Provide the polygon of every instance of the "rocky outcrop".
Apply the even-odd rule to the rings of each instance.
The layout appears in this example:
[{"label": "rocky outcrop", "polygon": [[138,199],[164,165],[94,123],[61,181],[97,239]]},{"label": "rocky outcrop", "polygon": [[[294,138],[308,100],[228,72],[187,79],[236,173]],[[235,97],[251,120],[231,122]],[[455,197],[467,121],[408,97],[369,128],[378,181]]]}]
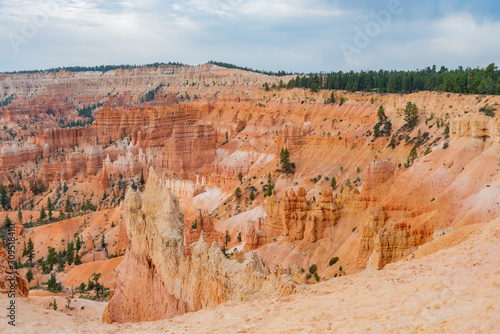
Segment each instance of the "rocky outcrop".
[{"label": "rocky outcrop", "polygon": [[257,249],[268,242],[268,237],[264,231],[262,218],[259,218],[257,222],[249,221],[247,224],[245,231],[244,240],[245,244],[243,248],[243,252],[246,252]]},{"label": "rocky outcrop", "polygon": [[280,210],[280,205],[276,198],[274,193],[265,201],[265,211],[268,217],[264,220],[264,229],[265,233],[269,240],[273,240],[278,237],[284,234],[284,230],[283,225],[281,221]]},{"label": "rocky outcrop", "polygon": [[207,211],[205,209],[203,212],[197,208],[195,221],[196,227],[195,229],[191,224],[185,229],[184,236],[184,250],[186,256],[191,256],[191,250],[190,245],[194,243],[200,239],[202,232],[206,243],[211,245],[215,242],[219,245],[223,245],[223,234],[217,231],[214,226],[213,222]]},{"label": "rocky outcrop", "polygon": [[2,146],[0,153],[1,153],[0,160],[0,169],[14,169],[19,166],[26,163],[33,161],[37,159],[41,156],[42,152],[40,145],[34,144],[30,142],[25,142],[24,145],[19,145],[16,141],[10,145]]},{"label": "rocky outcrop", "polygon": [[68,180],[76,176],[80,172],[85,172],[87,167],[87,156],[83,153],[77,152],[73,152],[67,156],[65,160],[60,161],[59,160],[51,162],[47,157],[44,161],[44,163],[40,171],[40,176],[46,183],[51,182],[55,180]]},{"label": "rocky outcrop", "polygon": [[216,147],[216,133],[213,125],[189,125],[187,126],[175,126],[171,137],[166,142],[165,147],[162,153],[163,166],[171,171],[180,172],[190,170],[195,170],[206,164],[212,163],[215,159]]},{"label": "rocky outcrop", "polygon": [[16,191],[13,195],[11,199],[11,205],[13,210],[16,210],[23,207],[22,206],[23,204],[31,199],[35,196],[31,190],[26,190],[28,191]]},{"label": "rocky outcrop", "polygon": [[166,178],[165,183],[166,187],[171,189],[171,190],[179,199],[186,198],[191,198],[196,196],[204,192],[206,187],[206,178],[202,177],[200,183],[200,178],[197,176],[196,182],[191,180],[183,179],[178,177]]},{"label": "rocky outcrop", "polygon": [[10,266],[9,261],[9,255],[7,251],[3,246],[1,239],[0,242],[0,293],[8,294],[14,292],[16,296],[20,296],[27,297],[29,293],[29,285],[27,280],[12,267]]},{"label": "rocky outcrop", "polygon": [[101,173],[99,182],[101,190],[105,191],[106,190],[109,188],[109,178],[108,173],[104,167]]},{"label": "rocky outcrop", "polygon": [[24,234],[24,230],[25,230],[24,226],[18,221],[15,226],[14,228],[15,232],[15,238],[19,238],[20,237]]},{"label": "rocky outcrop", "polygon": [[366,177],[365,181],[363,185],[363,191],[369,191],[375,189],[380,185],[386,181],[393,176],[397,165],[389,160],[376,160],[369,165],[366,172]]},{"label": "rocky outcrop", "polygon": [[57,128],[45,129],[37,134],[35,138],[35,142],[43,147],[47,147],[48,150],[51,151],[58,149],[66,149],[76,147],[82,143],[95,143],[94,134],[94,130],[90,127],[82,127],[78,128]]},{"label": "rocky outcrop", "polygon": [[432,231],[421,227],[412,228],[411,225],[404,221],[398,223],[391,221],[386,222],[386,213],[382,207],[376,207],[370,209],[366,214],[360,229],[360,233],[357,245],[357,250],[356,265],[358,269],[365,268],[383,269],[386,264],[396,261],[406,256],[418,246],[424,243],[426,237],[432,235]]},{"label": "rocky outcrop", "polygon": [[146,158],[141,149],[139,153],[136,157],[131,151],[127,152],[126,156],[118,155],[116,160],[112,162],[109,156],[104,160],[103,164],[107,174],[112,177],[116,178],[120,177],[131,178],[141,173],[145,167],[146,162]]},{"label": "rocky outcrop", "polygon": [[282,125],[279,131],[279,134],[277,138],[277,143],[278,153],[283,149],[288,149],[289,151],[293,151],[301,146],[301,140],[304,130],[292,123],[286,123]]},{"label": "rocky outcrop", "polygon": [[287,240],[292,241],[305,239],[310,242],[314,242],[319,239],[323,239],[323,233],[325,229],[333,226],[338,218],[337,210],[337,206],[334,201],[331,189],[322,189],[322,194],[319,200],[315,203],[306,199],[306,192],[304,188],[300,186],[296,195],[293,189],[286,193],[281,202],[280,209],[280,215],[284,230],[284,234]]},{"label": "rocky outcrop", "polygon": [[85,254],[89,252],[94,250],[94,244],[93,239],[91,234],[89,232],[85,248],[83,250],[83,254]]},{"label": "rocky outcrop", "polygon": [[119,224],[119,228],[117,236],[116,244],[113,249],[113,254],[117,256],[121,256],[125,254],[127,247],[128,249],[129,241],[127,233],[125,220],[123,221]]},{"label": "rocky outcrop", "polygon": [[450,134],[452,139],[457,139],[463,137],[468,137],[500,143],[500,117],[490,117],[480,114],[468,114],[450,121]]},{"label": "rocky outcrop", "polygon": [[154,172],[151,168],[144,194],[129,189],[125,199],[125,211],[128,235],[131,242],[124,259],[117,269],[117,286],[115,294],[111,299],[103,317],[107,322],[134,322],[163,319],[207,307],[212,307],[228,300],[249,300],[262,296],[276,296],[290,294],[293,290],[292,283],[274,275],[266,275],[266,268],[254,252],[244,264],[229,260],[222,253],[216,244],[209,248],[201,232],[200,240],[191,245],[192,258],[185,257],[183,235],[184,219],[177,197],[160,183]]}]

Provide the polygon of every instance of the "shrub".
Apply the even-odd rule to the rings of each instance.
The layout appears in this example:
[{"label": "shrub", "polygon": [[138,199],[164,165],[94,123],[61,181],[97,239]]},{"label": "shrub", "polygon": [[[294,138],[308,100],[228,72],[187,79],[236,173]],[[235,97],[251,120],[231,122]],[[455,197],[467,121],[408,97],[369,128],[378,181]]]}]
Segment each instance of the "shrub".
[{"label": "shrub", "polygon": [[497,110],[493,107],[486,104],[485,106],[479,109],[479,111],[485,114],[486,116],[493,117],[495,116],[495,112],[493,111]]},{"label": "shrub", "polygon": [[373,133],[374,137],[379,137],[380,135],[380,123],[378,123],[374,126],[374,130],[373,128],[374,132]]},{"label": "shrub", "polygon": [[418,156],[416,147],[413,147],[410,152],[409,156],[408,157],[408,165],[414,161]]},{"label": "shrub", "polygon": [[446,141],[443,145],[443,149],[447,149],[449,145],[448,141],[447,143]]},{"label": "shrub", "polygon": [[329,262],[329,266],[331,266],[339,261],[339,258],[338,257],[335,257],[331,258]]},{"label": "shrub", "polygon": [[310,266],[309,271],[310,274],[314,274],[317,270],[317,266],[318,265],[314,264]]},{"label": "shrub", "polygon": [[395,135],[392,135],[392,136],[390,140],[389,146],[393,148],[394,149],[396,145],[396,142]]},{"label": "shrub", "polygon": [[236,198],[240,198],[241,194],[241,189],[238,187],[237,187],[234,193],[234,195]]},{"label": "shrub", "polygon": [[315,271],[314,276],[317,282],[321,281],[320,280],[320,278],[317,272],[316,273]]}]

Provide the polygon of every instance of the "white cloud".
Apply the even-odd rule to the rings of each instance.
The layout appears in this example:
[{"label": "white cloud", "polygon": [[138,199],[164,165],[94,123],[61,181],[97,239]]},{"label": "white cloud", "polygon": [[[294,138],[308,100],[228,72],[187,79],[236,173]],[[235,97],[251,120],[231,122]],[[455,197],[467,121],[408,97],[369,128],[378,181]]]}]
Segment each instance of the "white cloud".
[{"label": "white cloud", "polygon": [[[500,22],[483,20],[467,12],[450,12],[444,17],[435,16],[407,17],[413,12],[411,8],[405,8],[405,13],[393,17],[392,23],[384,29],[347,64],[339,47],[340,42],[351,42],[355,35],[354,27],[361,27],[372,18],[367,12],[384,8],[382,3],[367,9],[347,10],[328,0],[278,0],[274,1],[214,0],[161,1],[157,0],[134,1],[130,0],[58,0],[59,8],[50,15],[47,23],[37,28],[37,32],[20,45],[17,54],[7,38],[0,39],[0,70],[42,68],[72,65],[83,65],[133,63],[144,63],[169,60],[197,64],[210,60],[219,60],[262,69],[307,72],[324,70],[377,69],[413,69],[435,64],[449,66],[482,66],[499,59],[500,47],[496,41],[500,27]],[[51,3],[34,0],[0,0],[0,35],[5,36],[14,33],[23,37],[23,27],[43,11],[42,4]]]},{"label": "white cloud", "polygon": [[360,50],[359,55],[353,55],[350,63],[343,59],[343,67],[358,69],[414,69],[434,65],[444,65],[450,68],[455,68],[459,66],[481,67],[496,61],[500,52],[500,45],[494,42],[500,30],[500,22],[484,20],[480,21],[468,12],[458,12],[433,20],[421,19],[410,22],[397,21],[393,23],[379,35],[373,38],[369,46]]},{"label": "white cloud", "polygon": [[176,11],[189,13],[204,12],[215,15],[220,15],[229,17],[242,16],[240,15],[264,18],[272,18],[276,19],[291,18],[306,18],[314,16],[319,17],[333,17],[341,15],[343,13],[340,9],[325,7],[325,3],[317,0],[277,0],[273,1],[257,0],[248,1],[242,0],[190,0],[176,3],[172,6]]}]

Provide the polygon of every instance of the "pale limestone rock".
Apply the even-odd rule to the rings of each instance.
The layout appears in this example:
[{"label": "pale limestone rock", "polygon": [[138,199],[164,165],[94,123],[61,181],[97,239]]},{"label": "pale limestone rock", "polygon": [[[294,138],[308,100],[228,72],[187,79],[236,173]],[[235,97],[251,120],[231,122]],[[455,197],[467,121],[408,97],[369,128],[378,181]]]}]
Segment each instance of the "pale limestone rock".
[{"label": "pale limestone rock", "polygon": [[125,200],[125,213],[130,244],[123,261],[117,268],[117,289],[103,317],[106,322],[134,322],[163,319],[208,307],[212,307],[229,300],[252,300],[259,297],[280,296],[287,295],[293,292],[294,286],[290,279],[269,274],[269,270],[253,251],[248,260],[241,263],[227,259],[222,253],[215,241],[211,248],[206,243],[202,232],[199,240],[190,246],[192,257],[185,257],[183,238],[184,216],[176,196],[159,181],[153,169],[150,169],[147,184],[143,194],[128,190]]}]

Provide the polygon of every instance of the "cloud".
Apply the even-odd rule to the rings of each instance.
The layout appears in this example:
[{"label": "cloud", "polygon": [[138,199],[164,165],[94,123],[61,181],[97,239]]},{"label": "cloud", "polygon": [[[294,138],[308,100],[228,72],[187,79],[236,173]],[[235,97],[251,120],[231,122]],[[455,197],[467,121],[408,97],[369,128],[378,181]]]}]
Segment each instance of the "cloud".
[{"label": "cloud", "polygon": [[353,55],[351,62],[343,60],[343,66],[350,66],[356,69],[405,69],[409,70],[434,65],[444,65],[450,68],[455,68],[459,66],[470,67],[485,66],[492,62],[497,62],[500,51],[500,45],[493,42],[500,28],[500,22],[489,20],[479,20],[468,12],[456,12],[434,20],[422,19],[407,23],[400,21],[395,22],[378,36],[374,37],[369,46],[360,50],[359,55]]},{"label": "cloud", "polygon": [[[357,28],[362,29],[373,19],[371,12],[387,9],[388,0],[342,2],[337,0],[278,0],[274,1],[216,0],[146,0],[142,1],[122,0],[0,0],[0,37],[0,70],[16,70],[64,66],[132,63],[139,64],[160,61],[178,61],[195,65],[211,60],[219,60],[260,69],[296,71],[301,72],[360,69],[413,69],[435,64],[449,66],[482,66],[497,59],[500,51],[495,41],[496,32],[500,31],[499,20],[490,14],[495,11],[485,3],[472,9],[465,1],[419,1],[401,0],[404,11],[391,17],[391,23],[370,40],[370,44],[362,48],[347,61],[339,46],[342,42],[353,44]],[[25,34],[29,25],[34,26],[30,34]],[[57,9],[46,7],[54,3],[58,4]],[[12,42],[12,36],[18,36],[17,44]]]},{"label": "cloud", "polygon": [[265,18],[269,18],[276,20],[294,18],[307,18],[312,16],[321,17],[334,17],[342,14],[342,10],[325,5],[325,2],[316,0],[279,0],[273,1],[255,0],[251,1],[239,0],[190,0],[175,3],[173,7],[176,11],[190,13],[201,12],[205,12],[209,14],[220,15],[227,17],[236,17],[240,16]]}]

